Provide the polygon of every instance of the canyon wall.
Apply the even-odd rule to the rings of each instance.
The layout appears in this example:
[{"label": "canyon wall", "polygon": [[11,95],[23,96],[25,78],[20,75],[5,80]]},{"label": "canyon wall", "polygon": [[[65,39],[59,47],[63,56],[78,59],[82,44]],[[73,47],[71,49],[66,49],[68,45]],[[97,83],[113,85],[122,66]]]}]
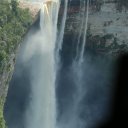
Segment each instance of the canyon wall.
[{"label": "canyon wall", "polygon": [[[115,55],[126,52],[127,51],[128,41],[127,30],[128,32],[128,14],[127,7],[123,6],[123,5],[119,5],[120,3],[113,0],[93,0],[90,2],[89,15],[88,27],[87,38],[87,47],[90,49],[92,49],[99,53],[106,54]],[[77,5],[70,4],[67,21],[66,26],[66,30],[65,34],[74,35],[78,35],[81,24],[81,20],[80,22],[81,16],[79,10],[80,10],[79,5],[79,1]],[[120,8],[117,7],[120,6]]]}]

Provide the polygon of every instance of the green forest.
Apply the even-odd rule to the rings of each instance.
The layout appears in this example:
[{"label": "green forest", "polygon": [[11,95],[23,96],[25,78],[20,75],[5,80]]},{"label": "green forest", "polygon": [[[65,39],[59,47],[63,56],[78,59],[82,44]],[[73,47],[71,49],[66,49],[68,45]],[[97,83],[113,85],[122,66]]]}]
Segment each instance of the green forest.
[{"label": "green forest", "polygon": [[31,15],[30,14],[28,10],[28,9],[23,10],[18,7],[18,3],[14,0],[12,0],[10,3],[6,1],[2,2],[0,2],[0,68],[1,66],[0,71],[1,73],[2,69],[2,65],[4,65],[4,62],[8,59],[8,55],[16,50],[18,44],[21,40],[23,35],[26,31],[30,25],[32,21]]},{"label": "green forest", "polygon": [[[0,74],[2,74],[5,64],[8,63],[10,54],[14,53],[14,55],[19,44],[22,40],[22,38],[27,31],[30,26],[32,23],[32,17],[28,9],[23,9],[19,8],[18,3],[16,0],[12,0],[9,2],[5,0],[0,0]],[[2,99],[0,96],[0,128],[5,128],[5,122],[3,118],[3,104],[4,104]]]}]

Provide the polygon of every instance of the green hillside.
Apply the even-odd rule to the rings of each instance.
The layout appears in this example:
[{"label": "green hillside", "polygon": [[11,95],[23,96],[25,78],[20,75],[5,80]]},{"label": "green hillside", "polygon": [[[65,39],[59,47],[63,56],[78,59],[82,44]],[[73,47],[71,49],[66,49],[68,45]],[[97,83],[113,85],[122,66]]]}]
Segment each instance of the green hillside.
[{"label": "green hillside", "polygon": [[[24,9],[24,10],[19,8],[18,6],[18,2],[14,1],[16,0],[11,0],[11,2],[9,2],[5,0],[1,1],[0,2],[0,77],[1,77],[5,69],[7,70],[10,70],[10,65],[8,65],[9,59],[10,59],[10,55],[14,53],[15,54],[17,48],[22,39],[23,35],[25,34],[27,30],[30,26],[32,22],[32,18],[30,14],[28,9]],[[1,84],[0,85],[1,86],[0,88],[0,128],[5,128],[5,122],[3,118],[3,108],[6,95],[1,95],[3,90],[1,88],[3,88],[2,86],[6,86]],[[7,67],[5,68],[5,66],[9,66]]]}]

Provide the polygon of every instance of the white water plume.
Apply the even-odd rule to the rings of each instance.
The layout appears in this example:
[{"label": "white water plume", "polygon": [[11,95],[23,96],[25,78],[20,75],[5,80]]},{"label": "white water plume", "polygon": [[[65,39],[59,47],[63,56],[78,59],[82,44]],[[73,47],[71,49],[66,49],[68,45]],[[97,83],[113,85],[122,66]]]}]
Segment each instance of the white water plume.
[{"label": "white water plume", "polygon": [[63,39],[65,26],[67,15],[68,4],[68,0],[65,0],[64,3],[64,13],[62,18],[61,25],[59,26],[61,26],[58,37],[57,44],[58,44],[57,47],[57,51],[61,50],[62,48]]},{"label": "white water plume", "polygon": [[40,18],[40,31],[35,34],[34,36],[29,39],[28,40],[24,49],[22,59],[24,63],[28,64],[30,68],[30,72],[31,76],[30,77],[31,89],[31,93],[30,102],[26,111],[26,116],[25,120],[26,124],[26,128],[55,128],[56,126],[56,106],[55,85],[56,74],[55,63],[55,58],[54,53],[56,41],[57,25],[59,6],[60,4],[58,0],[54,1],[49,1],[42,3],[41,7]]},{"label": "white water plume", "polygon": [[83,61],[84,53],[86,42],[87,33],[88,23],[89,9],[89,0],[87,0],[86,12],[86,16],[84,30],[83,39],[81,52],[80,53],[80,59],[79,60],[81,64]]},{"label": "white water plume", "polygon": [[[59,37],[57,39],[57,25],[58,13],[60,4],[58,0],[51,1],[51,0],[46,1],[42,0],[41,6],[40,17],[40,28],[39,32],[35,31],[35,25],[31,34],[31,30],[27,42],[25,42],[25,45],[21,54],[22,57],[21,60],[23,64],[23,69],[27,71],[27,78],[28,80],[24,86],[24,87],[30,84],[31,90],[29,89],[31,92],[30,96],[24,98],[28,98],[24,105],[22,107],[22,102],[20,102],[21,108],[27,105],[27,109],[25,115],[25,124],[26,124],[24,128],[84,128],[88,125],[87,123],[91,121],[86,118],[84,121],[81,117],[81,113],[84,112],[84,117],[89,115],[93,116],[93,113],[87,114],[89,109],[82,104],[86,104],[81,102],[85,95],[88,88],[85,89],[85,84],[89,84],[86,86],[91,86],[90,83],[92,82],[86,82],[87,78],[92,81],[92,77],[96,75],[90,77],[88,71],[92,72],[91,74],[97,74],[97,70],[94,70],[91,66],[87,64],[87,69],[85,74],[85,68],[82,67],[86,65],[86,59],[83,63],[84,54],[84,50],[86,43],[87,28],[89,8],[89,0],[85,0],[81,0],[81,9],[82,11],[84,6],[84,11],[82,12],[83,16],[81,21],[82,25],[81,23],[78,39],[77,52],[77,59],[75,60],[71,69],[66,65],[62,65],[62,72],[60,69],[60,73],[63,81],[59,86],[63,86],[61,91],[59,90],[62,95],[59,94],[57,98],[59,104],[63,105],[57,108],[55,86],[56,74],[61,63],[56,63],[56,57],[59,61],[61,59],[59,53],[62,49],[62,46],[65,26],[67,15],[68,4],[68,0],[64,0],[64,10],[60,27],[60,33],[58,32]],[[22,90],[21,96],[26,92]],[[59,109],[59,115],[57,112],[56,109]],[[67,50],[67,48],[63,47],[63,50]],[[58,114],[58,120],[56,121],[57,114]],[[62,55],[62,59],[66,59],[63,57],[66,57]],[[64,53],[64,54],[68,55],[68,52]],[[94,82],[98,77],[94,78]],[[91,68],[94,72],[90,71]],[[20,83],[19,78],[17,81]],[[16,126],[15,126],[15,128],[20,128]],[[60,97],[61,101],[58,100]],[[22,80],[25,78],[23,76]],[[59,83],[59,78],[57,82]],[[68,48],[70,48],[69,44]],[[29,103],[27,104],[27,100]],[[66,61],[68,60],[63,60]],[[104,74],[106,73],[101,73]],[[84,1],[84,5],[83,2]]]},{"label": "white water plume", "polygon": [[[77,79],[76,77],[77,81],[76,83],[78,86],[81,82],[82,76],[82,65],[84,56],[84,52],[86,43],[87,30],[88,26],[88,22],[89,8],[89,0],[85,0],[84,3],[84,9],[85,11],[81,14],[85,13],[86,10],[86,15],[83,15],[82,19],[81,23],[82,21],[80,28],[81,28],[79,32],[77,46],[76,50],[77,54],[76,52],[76,57],[73,63],[73,70],[76,75]],[[78,98],[80,101],[81,97],[82,88],[81,84],[78,88],[78,92],[79,94],[77,95],[81,96]],[[81,0],[81,10],[82,8],[82,4],[83,4]],[[81,41],[80,37],[81,38],[82,35],[82,42],[79,41]],[[80,45],[79,47],[80,43],[82,44],[81,47],[80,49]],[[87,3],[85,8],[85,2]],[[83,32],[82,29],[82,28],[84,28]]]},{"label": "white water plume", "polygon": [[[80,25],[80,29],[78,37],[77,45],[76,52],[76,56],[75,61],[79,63],[81,65],[83,61],[84,54],[86,42],[87,30],[88,26],[88,22],[89,8],[89,0],[84,0],[84,5],[83,2],[82,0],[81,0],[80,9],[83,10],[83,6],[84,6],[84,12],[81,12],[82,17]],[[86,6],[85,8],[85,4],[86,2]],[[82,42],[81,42],[81,38],[82,38]],[[80,46],[80,42],[81,44]]]},{"label": "white water plume", "polygon": [[[83,2],[82,0],[81,1],[80,6],[81,10],[83,10],[83,6],[84,6],[84,12],[81,12],[83,16],[81,20],[81,24],[79,33],[78,38],[76,50],[76,57],[74,61],[72,66],[72,70],[74,75],[74,79],[76,86],[77,90],[75,95],[74,98],[75,99],[73,105],[74,103],[73,107],[74,106],[72,110],[74,114],[73,116],[76,118],[74,118],[75,120],[75,125],[78,125],[78,127],[84,127],[82,126],[87,124],[85,122],[83,123],[79,117],[80,113],[79,112],[79,106],[82,99],[86,92],[86,89],[83,93],[83,82],[82,84],[83,78],[83,63],[84,53],[86,42],[87,31],[88,23],[89,7],[89,0],[85,0],[83,5]],[[82,42],[81,40],[82,38]],[[86,3],[88,4],[85,4]]]},{"label": "white water plume", "polygon": [[[82,10],[83,6],[82,0],[80,0],[80,13],[79,11],[80,14],[78,15],[82,15],[82,17],[80,21],[81,21],[80,24],[80,28],[78,36],[77,44],[76,51],[76,56],[75,61],[76,59],[76,62],[79,57],[79,47],[81,39],[83,27],[84,27],[84,18],[85,20],[84,13],[86,13],[82,11],[83,9]],[[84,8],[85,6],[85,0],[84,2]]]},{"label": "white water plume", "polygon": [[60,28],[58,32],[58,35],[56,43],[56,50],[55,55],[56,53],[56,59],[55,57],[56,61],[56,66],[58,67],[56,67],[58,71],[60,69],[61,65],[59,52],[62,50],[63,40],[65,27],[67,16],[68,4],[68,0],[65,0],[64,3],[64,9],[63,14],[60,25]]}]

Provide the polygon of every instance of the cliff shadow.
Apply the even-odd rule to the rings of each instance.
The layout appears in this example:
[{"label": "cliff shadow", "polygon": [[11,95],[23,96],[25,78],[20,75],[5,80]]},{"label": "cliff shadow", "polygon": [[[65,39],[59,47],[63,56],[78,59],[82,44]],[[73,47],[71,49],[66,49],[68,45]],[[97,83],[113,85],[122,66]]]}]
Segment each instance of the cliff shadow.
[{"label": "cliff shadow", "polygon": [[116,69],[116,75],[114,83],[115,83],[114,87],[112,91],[112,97],[110,103],[110,113],[111,113],[109,117],[110,118],[104,119],[106,120],[96,127],[99,128],[107,128],[124,127],[122,126],[128,127],[127,119],[128,111],[128,100],[127,102],[128,94],[128,54],[123,55],[119,56],[119,59],[118,57],[116,64],[117,62]]}]

